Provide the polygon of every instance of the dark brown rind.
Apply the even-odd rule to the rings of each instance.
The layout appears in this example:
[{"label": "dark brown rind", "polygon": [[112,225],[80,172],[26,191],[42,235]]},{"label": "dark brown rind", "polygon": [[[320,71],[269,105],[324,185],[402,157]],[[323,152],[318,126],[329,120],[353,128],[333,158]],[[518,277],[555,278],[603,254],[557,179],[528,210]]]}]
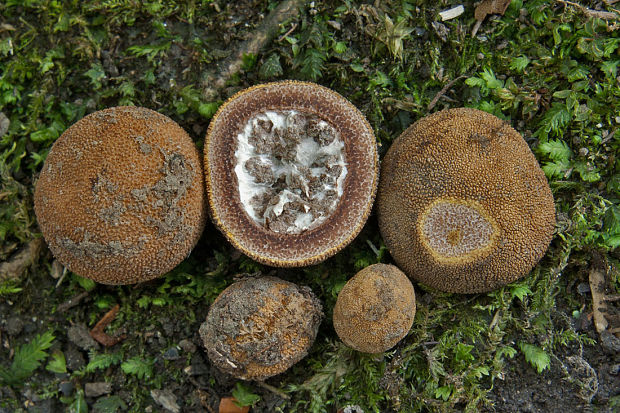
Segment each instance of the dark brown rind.
[{"label": "dark brown rind", "polygon": [[[214,223],[234,246],[253,259],[270,266],[289,267],[309,265],[320,262],[333,255],[350,243],[361,230],[372,208],[378,181],[378,160],[374,133],[362,113],[343,97],[330,89],[308,82],[284,81],[255,86],[239,92],[222,105],[210,123],[205,142],[205,172],[209,211]],[[339,132],[345,144],[345,156],[348,170],[342,197],[333,215],[317,228],[298,234],[283,234],[270,231],[259,225],[246,213],[239,200],[238,185],[234,170],[235,160],[236,137],[251,117],[269,110],[297,110],[315,115],[333,125]]]},{"label": "dark brown rind", "polygon": [[335,330],[342,341],[348,346],[358,351],[368,353],[382,353],[396,345],[409,331],[413,323],[416,310],[415,292],[413,286],[405,274],[395,266],[383,264],[374,264],[363,269],[347,282],[339,294],[333,312],[333,322]]},{"label": "dark brown rind", "polygon": [[290,282],[274,277],[260,277],[241,280],[228,287],[219,295],[211,306],[205,322],[200,327],[199,332],[208,356],[212,363],[222,371],[245,380],[262,380],[283,372],[306,356],[315,339],[323,316],[321,303],[308,287],[300,287]]},{"label": "dark brown rind", "polygon": [[[406,130],[393,144],[384,158],[377,200],[377,209],[380,231],[394,259],[400,268],[412,278],[442,291],[462,293],[469,293],[490,291],[525,276],[545,253],[552,238],[555,225],[554,201],[546,178],[527,144],[518,132],[496,116],[474,109],[460,108],[442,111],[421,119]],[[437,199],[473,202],[482,207],[498,226],[498,237],[494,248],[475,260],[439,262],[425,246],[419,235],[418,223],[426,208]]]},{"label": "dark brown rind", "polygon": [[206,219],[206,203],[203,184],[203,170],[199,153],[189,135],[177,124],[167,117],[149,109],[129,106],[111,108],[92,113],[68,128],[54,144],[45,162],[35,188],[35,212],[45,239],[56,258],[73,272],[105,284],[127,284],[149,280],[170,271],[187,256],[200,236]]}]

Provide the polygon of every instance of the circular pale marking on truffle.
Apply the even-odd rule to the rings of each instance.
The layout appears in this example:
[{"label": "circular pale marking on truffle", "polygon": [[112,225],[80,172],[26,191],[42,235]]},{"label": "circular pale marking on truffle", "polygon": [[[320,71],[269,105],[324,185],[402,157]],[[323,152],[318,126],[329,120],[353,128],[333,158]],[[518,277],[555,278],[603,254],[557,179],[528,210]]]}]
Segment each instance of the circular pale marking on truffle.
[{"label": "circular pale marking on truffle", "polygon": [[421,215],[417,227],[424,245],[436,260],[448,263],[461,263],[478,259],[486,255],[493,249],[499,234],[499,229],[496,223],[480,204],[474,201],[470,201],[449,198],[445,199],[438,199],[429,205]]},{"label": "circular pale marking on truffle", "polygon": [[339,133],[333,126],[314,115],[289,110],[263,112],[249,119],[242,131],[237,136],[236,161],[235,170],[241,202],[245,210],[255,222],[274,232],[298,234],[318,226],[331,216],[342,196],[347,172],[344,153],[344,144]]}]

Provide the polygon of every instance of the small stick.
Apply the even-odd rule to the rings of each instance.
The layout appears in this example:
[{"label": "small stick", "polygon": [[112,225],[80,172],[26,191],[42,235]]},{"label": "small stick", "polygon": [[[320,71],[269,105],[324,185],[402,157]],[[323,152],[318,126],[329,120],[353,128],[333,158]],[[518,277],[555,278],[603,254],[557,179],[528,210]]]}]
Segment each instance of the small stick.
[{"label": "small stick", "polygon": [[111,336],[105,333],[104,330],[113,320],[116,316],[120,308],[118,304],[106,313],[90,332],[91,337],[97,341],[101,344],[107,347],[112,346],[116,344],[126,338],[126,335],[123,334],[118,336]]},{"label": "small stick", "polygon": [[617,13],[605,11],[599,11],[590,9],[577,3],[571,1],[561,0],[556,0],[560,3],[564,5],[569,5],[579,9],[583,13],[590,17],[599,18],[603,20],[614,20],[620,17]]},{"label": "small stick", "polygon": [[592,298],[594,324],[596,329],[599,334],[608,328],[608,322],[604,315],[605,305],[604,301],[605,273],[605,267],[602,256],[595,250],[592,255],[592,263],[589,275],[589,281]]},{"label": "small stick", "polygon": [[455,82],[465,77],[466,76],[462,75],[454,79],[449,82],[440,90],[429,104],[427,108],[428,111],[432,110],[435,106],[440,98],[447,92],[450,87],[452,87]]},{"label": "small stick", "polygon": [[66,301],[58,306],[56,310],[57,313],[61,313],[77,305],[85,298],[89,295],[89,291],[84,291],[79,294],[76,295],[67,301]]},{"label": "small stick", "polygon": [[257,384],[265,389],[270,391],[275,394],[281,398],[286,400],[290,400],[290,396],[286,394],[282,391],[277,388],[262,381],[257,381]]},{"label": "small stick", "polygon": [[281,42],[296,29],[298,25],[297,23],[293,23],[291,29],[290,29],[284,34],[278,38],[278,42]]}]

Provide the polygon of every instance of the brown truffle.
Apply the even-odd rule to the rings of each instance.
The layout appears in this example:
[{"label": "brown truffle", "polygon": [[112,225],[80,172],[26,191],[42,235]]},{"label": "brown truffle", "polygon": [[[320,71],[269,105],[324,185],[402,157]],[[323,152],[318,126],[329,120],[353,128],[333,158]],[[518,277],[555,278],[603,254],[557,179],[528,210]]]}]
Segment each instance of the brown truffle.
[{"label": "brown truffle", "polygon": [[333,313],[333,322],[335,330],[342,341],[348,346],[358,351],[368,353],[382,353],[396,345],[408,332],[412,326],[416,310],[415,295],[414,288],[405,274],[393,265],[381,264],[375,264],[365,268],[359,272],[347,282],[339,294]]},{"label": "brown truffle", "polygon": [[342,96],[324,87],[312,83],[286,81],[259,85],[242,91],[230,98],[219,110],[210,124],[205,143],[206,185],[211,216],[216,225],[234,246],[253,259],[269,265],[287,267],[309,265],[322,261],[346,246],[361,230],[372,208],[378,180],[378,164],[375,138],[372,129],[362,114]]},{"label": "brown truffle", "polygon": [[260,277],[241,280],[226,288],[216,299],[209,310],[206,320],[201,326],[199,332],[210,360],[222,371],[245,380],[262,380],[283,372],[307,355],[308,350],[314,342],[322,316],[322,306],[309,287],[299,287],[292,283],[273,277]]},{"label": "brown truffle", "polygon": [[188,134],[177,124],[167,117],[149,109],[137,107],[114,107],[90,114],[67,129],[51,148],[35,187],[35,212],[45,239],[56,258],[73,272],[105,284],[128,284],[152,279],[172,269],[187,256],[199,238],[205,222],[206,208],[203,183],[203,171],[198,151]]},{"label": "brown truffle", "polygon": [[555,223],[554,201],[547,181],[533,154],[520,134],[499,118],[480,110],[462,108],[442,111],[421,119],[405,131],[393,144],[384,158],[377,202],[377,211],[381,233],[397,265],[412,278],[442,291],[464,293],[484,292],[497,288],[526,275],[544,254],[551,240]]}]

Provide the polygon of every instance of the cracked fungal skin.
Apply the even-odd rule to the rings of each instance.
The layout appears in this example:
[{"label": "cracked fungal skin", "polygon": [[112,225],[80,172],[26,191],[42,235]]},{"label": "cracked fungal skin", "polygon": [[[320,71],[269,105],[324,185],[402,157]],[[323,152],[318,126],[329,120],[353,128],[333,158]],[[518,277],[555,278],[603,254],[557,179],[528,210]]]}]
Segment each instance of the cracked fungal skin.
[{"label": "cracked fungal skin", "polygon": [[306,356],[315,339],[323,316],[321,303],[308,287],[300,287],[290,282],[274,277],[267,276],[256,278],[247,278],[236,282],[227,288],[219,295],[211,306],[205,322],[200,327],[199,332],[208,356],[212,363],[222,371],[245,380],[262,380],[283,372]]},{"label": "cracked fungal skin", "polygon": [[393,265],[381,264],[375,264],[363,269],[347,282],[339,294],[334,308],[333,317],[334,328],[342,341],[348,346],[358,351],[368,353],[382,353],[396,345],[408,332],[412,326],[416,310],[415,295],[414,288],[405,274]]},{"label": "cracked fungal skin", "polygon": [[73,272],[105,284],[127,284],[149,280],[170,271],[189,254],[201,234],[206,216],[206,206],[203,184],[203,171],[198,152],[189,135],[177,124],[167,117],[149,109],[129,106],[111,108],[92,113],[68,128],[54,144],[45,162],[35,189],[35,212],[44,237],[55,257]]},{"label": "cracked fungal skin", "polygon": [[309,82],[283,81],[255,86],[237,93],[222,105],[211,122],[205,141],[205,175],[209,209],[213,222],[235,247],[253,259],[267,265],[282,267],[294,267],[315,264],[333,255],[350,243],[361,230],[371,210],[378,182],[378,160],[374,134],[364,115],[342,96],[324,87]]},{"label": "cracked fungal skin", "polygon": [[542,257],[551,241],[555,225],[554,201],[546,178],[527,144],[518,132],[496,116],[474,109],[460,108],[442,111],[426,117],[413,124],[395,141],[383,160],[377,202],[377,209],[380,231],[396,263],[411,278],[445,292],[470,293],[490,291],[525,276]]}]

